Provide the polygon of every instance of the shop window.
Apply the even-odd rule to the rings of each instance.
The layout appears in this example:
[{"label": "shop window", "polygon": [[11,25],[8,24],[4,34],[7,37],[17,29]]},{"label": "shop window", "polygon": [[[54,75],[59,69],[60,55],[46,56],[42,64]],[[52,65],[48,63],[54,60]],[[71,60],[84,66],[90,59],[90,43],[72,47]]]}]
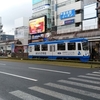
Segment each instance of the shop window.
[{"label": "shop window", "polygon": [[76,48],[75,43],[68,43],[68,50],[76,50]]},{"label": "shop window", "polygon": [[48,45],[41,45],[42,51],[48,51]]},{"label": "shop window", "polygon": [[57,49],[60,50],[65,50],[65,43],[61,43],[63,44],[57,44]]},{"label": "shop window", "polygon": [[35,45],[35,51],[40,51],[40,45]]}]

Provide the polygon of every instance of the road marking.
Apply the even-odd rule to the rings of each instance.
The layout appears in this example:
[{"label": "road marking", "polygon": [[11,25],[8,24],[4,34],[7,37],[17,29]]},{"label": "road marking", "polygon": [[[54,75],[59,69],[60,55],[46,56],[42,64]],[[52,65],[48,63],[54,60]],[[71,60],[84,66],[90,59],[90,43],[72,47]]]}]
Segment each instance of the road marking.
[{"label": "road marking", "polygon": [[37,97],[29,94],[27,93],[25,93],[19,90],[15,90],[17,91],[8,92],[11,94],[21,99],[26,100],[44,100],[42,99]]},{"label": "road marking", "polygon": [[93,73],[100,74],[100,72],[91,72]]},{"label": "road marking", "polygon": [[99,84],[100,86],[100,82],[99,81],[95,81],[83,79],[77,78],[69,78],[67,79],[78,81],[89,83],[95,84]]},{"label": "road marking", "polygon": [[7,64],[1,63],[0,64],[1,65],[5,65]]},{"label": "road marking", "polygon": [[100,90],[100,87],[91,85],[81,83],[70,81],[64,80],[60,80],[57,82],[66,83],[64,84],[69,84],[82,87],[91,89],[96,90]]},{"label": "road marking", "polygon": [[9,73],[3,72],[0,71],[0,75],[1,74],[12,76],[24,79],[32,81],[38,81],[38,80],[26,77],[13,74]]},{"label": "road marking", "polygon": [[70,72],[66,72],[54,70],[46,69],[37,68],[29,67],[29,69],[41,70],[46,71],[59,73],[66,74],[72,74]]},{"label": "road marking", "polygon": [[96,76],[100,76],[99,74],[94,74],[88,73],[85,75]]},{"label": "road marking", "polygon": [[95,98],[100,100],[100,94],[92,93],[94,92],[85,91],[80,89],[72,88],[68,86],[65,86],[53,83],[46,83],[45,85],[56,88],[60,89],[71,92],[83,95]]},{"label": "road marking", "polygon": [[87,76],[83,75],[79,75],[78,77],[91,79],[100,80],[100,78]]},{"label": "road marking", "polygon": [[31,87],[29,89],[39,92],[43,94],[51,96],[62,100],[83,100],[78,98],[77,98],[67,95],[60,93],[50,90],[39,87],[35,86]]}]

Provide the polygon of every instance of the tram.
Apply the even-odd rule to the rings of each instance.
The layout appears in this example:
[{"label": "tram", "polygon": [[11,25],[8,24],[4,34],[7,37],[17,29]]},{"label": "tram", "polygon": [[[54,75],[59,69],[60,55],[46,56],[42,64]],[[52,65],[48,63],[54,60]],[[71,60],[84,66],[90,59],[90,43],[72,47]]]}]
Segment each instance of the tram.
[{"label": "tram", "polygon": [[53,60],[59,59],[63,59],[61,58],[68,59],[78,59],[82,62],[88,62],[90,57],[88,42],[89,41],[85,38],[73,38],[71,39],[61,40],[47,41],[41,42],[29,43],[28,48],[28,58],[40,58],[55,59]]}]

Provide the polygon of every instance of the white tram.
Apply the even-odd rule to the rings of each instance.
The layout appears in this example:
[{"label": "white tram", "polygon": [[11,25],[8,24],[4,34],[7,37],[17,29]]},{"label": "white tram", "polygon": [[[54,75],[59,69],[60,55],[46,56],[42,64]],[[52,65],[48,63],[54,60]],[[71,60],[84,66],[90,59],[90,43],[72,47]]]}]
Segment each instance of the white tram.
[{"label": "white tram", "polygon": [[72,38],[74,39],[61,40],[49,41],[41,42],[29,43],[28,58],[44,58],[53,59],[57,60],[55,59],[60,58],[72,59],[74,58],[75,59],[80,59],[81,62],[85,62],[89,61],[90,55],[88,45],[88,40],[84,38]]}]

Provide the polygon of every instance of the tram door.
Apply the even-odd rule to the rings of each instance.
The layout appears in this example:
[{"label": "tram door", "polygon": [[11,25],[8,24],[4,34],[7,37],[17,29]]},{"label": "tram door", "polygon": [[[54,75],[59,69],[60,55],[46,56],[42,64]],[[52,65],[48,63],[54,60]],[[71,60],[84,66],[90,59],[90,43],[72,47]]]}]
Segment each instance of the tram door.
[{"label": "tram door", "polygon": [[54,58],[55,54],[55,45],[50,45],[50,48],[51,58]]}]

